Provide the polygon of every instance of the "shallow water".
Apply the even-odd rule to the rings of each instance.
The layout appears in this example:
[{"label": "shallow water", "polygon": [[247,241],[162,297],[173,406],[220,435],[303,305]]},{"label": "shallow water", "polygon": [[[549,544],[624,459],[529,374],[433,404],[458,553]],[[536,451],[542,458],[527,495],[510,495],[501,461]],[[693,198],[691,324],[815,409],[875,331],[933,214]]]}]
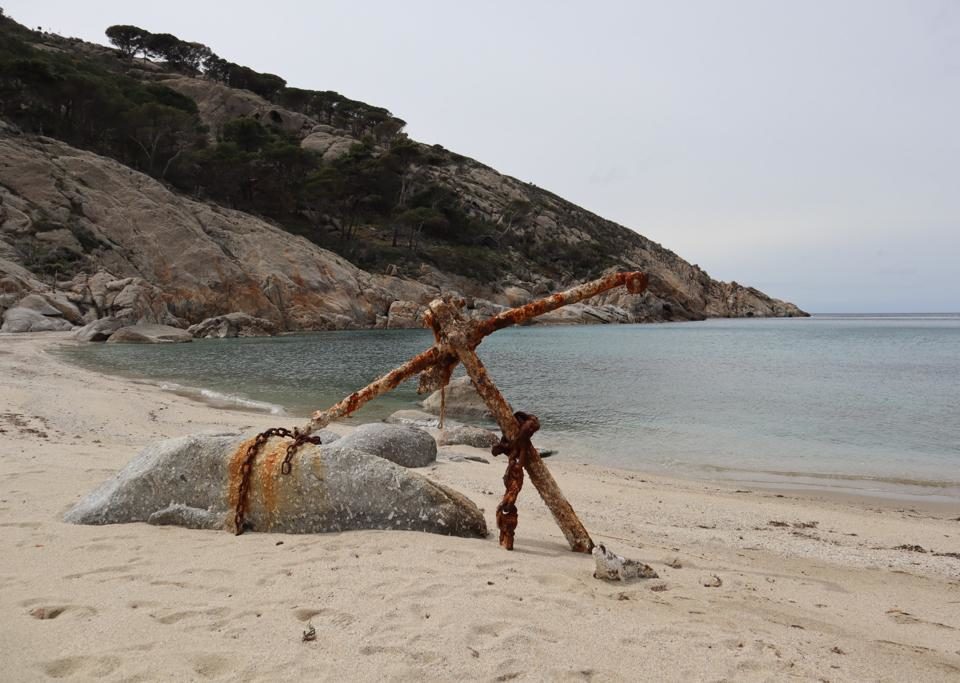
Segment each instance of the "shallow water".
[{"label": "shallow water", "polygon": [[[544,429],[534,441],[561,450],[561,457],[608,465],[690,475],[871,491],[908,491],[960,499],[960,315],[912,316],[817,316],[811,319],[723,320],[678,324],[518,328],[499,331],[478,348],[492,375],[515,408],[538,414]],[[331,404],[431,344],[429,331],[369,331],[304,334],[265,339],[210,340],[176,345],[86,345],[66,348],[63,353],[83,366],[161,382],[169,389],[226,405],[251,402],[242,407],[301,415]],[[400,408],[416,407],[415,380],[371,404],[358,419],[377,420]]]}]

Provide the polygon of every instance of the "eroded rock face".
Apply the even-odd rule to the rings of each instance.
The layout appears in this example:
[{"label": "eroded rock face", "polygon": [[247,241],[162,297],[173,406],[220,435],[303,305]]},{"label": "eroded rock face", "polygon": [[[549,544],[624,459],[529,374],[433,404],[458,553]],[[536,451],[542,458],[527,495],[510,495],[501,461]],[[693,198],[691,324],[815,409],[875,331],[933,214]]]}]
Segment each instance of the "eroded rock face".
[{"label": "eroded rock face", "polygon": [[164,325],[148,324],[139,324],[133,326],[123,327],[112,333],[107,340],[107,343],[176,343],[191,342],[194,337],[184,330]]},{"label": "eroded rock face", "polygon": [[437,455],[437,444],[430,434],[423,430],[413,426],[381,423],[371,423],[358,426],[353,432],[337,441],[333,447],[360,450],[384,458],[404,467],[424,467],[436,461]]},{"label": "eroded rock face", "polygon": [[366,273],[341,257],[254,216],[194,200],[175,193],[157,181],[116,162],[48,138],[18,135],[0,126],[0,250],[0,278],[4,283],[0,308],[10,308],[27,293],[46,293],[50,290],[19,262],[14,243],[39,240],[50,223],[61,224],[83,236],[86,247],[74,256],[82,272],[62,286],[87,323],[102,317],[181,326],[238,311],[273,322],[281,330],[343,329],[374,326],[378,316],[387,316],[391,302],[400,299],[422,306],[438,295],[435,287],[410,280]]},{"label": "eroded rock face", "polygon": [[391,303],[388,311],[386,327],[389,329],[411,329],[423,327],[423,314],[426,308],[412,301],[403,301],[399,300]]},{"label": "eroded rock face", "polygon": [[358,144],[358,140],[328,125],[321,125],[314,126],[311,131],[300,143],[303,148],[316,152],[321,155],[323,161],[329,162],[347,154],[354,145]]},{"label": "eroded rock face", "polygon": [[[491,414],[470,381],[469,377],[464,376],[450,381],[446,388],[446,414],[450,416],[471,419],[489,418]],[[439,415],[441,406],[441,393],[438,389],[420,403],[426,412]]]},{"label": "eroded rock face", "polygon": [[[424,306],[442,291],[457,291],[475,300],[467,315],[478,319],[572,284],[568,275],[556,280],[534,271],[508,275],[496,282],[482,282],[423,264],[415,280],[367,273],[342,258],[254,216],[188,198],[145,175],[106,158],[45,138],[22,135],[0,124],[0,272],[0,314],[27,293],[51,294],[51,288],[30,272],[19,244],[30,244],[39,251],[54,249],[69,254],[80,274],[68,283],[61,317],[78,325],[103,317],[182,326],[238,311],[273,322],[281,330],[420,327]],[[721,283],[659,245],[566,202],[468,159],[457,164],[426,168],[422,171],[469,202],[471,214],[497,224],[512,201],[526,201],[538,207],[536,216],[512,229],[533,242],[565,243],[567,249],[602,249],[618,256],[623,267],[645,270],[650,276],[650,292],[635,296],[619,290],[535,322],[590,323],[692,320],[715,316],[787,316],[804,314],[795,306],[736,283]],[[344,152],[354,140],[299,114],[279,109],[254,95],[200,79],[174,77],[164,82],[198,99],[201,115],[214,136],[219,124],[238,116],[250,116],[284,129],[333,157]],[[28,285],[13,293],[10,283]]]},{"label": "eroded rock face", "polygon": [[214,141],[225,123],[243,117],[256,120],[267,126],[275,127],[287,133],[299,136],[304,135],[314,127],[315,122],[307,116],[280,107],[247,90],[232,88],[210,79],[203,79],[186,76],[177,76],[163,79],[162,84],[191,98],[197,103],[200,115],[210,128],[210,136]]},{"label": "eroded rock face", "polygon": [[[289,475],[281,475],[279,469],[288,441],[271,438],[260,453],[251,481],[245,525],[249,530],[290,533],[311,533],[366,529],[402,529],[478,538],[487,534],[483,513],[465,496],[380,457],[351,448],[305,445],[298,451]],[[195,435],[158,442],[147,447],[116,475],[74,506],[64,517],[67,522],[82,524],[105,524],[143,522],[210,529],[230,528],[237,494],[239,465],[247,442],[235,434]]]},{"label": "eroded rock face", "polygon": [[271,336],[277,334],[277,326],[272,322],[262,318],[258,318],[239,312],[235,312],[226,315],[209,318],[186,329],[194,338],[222,338]]}]

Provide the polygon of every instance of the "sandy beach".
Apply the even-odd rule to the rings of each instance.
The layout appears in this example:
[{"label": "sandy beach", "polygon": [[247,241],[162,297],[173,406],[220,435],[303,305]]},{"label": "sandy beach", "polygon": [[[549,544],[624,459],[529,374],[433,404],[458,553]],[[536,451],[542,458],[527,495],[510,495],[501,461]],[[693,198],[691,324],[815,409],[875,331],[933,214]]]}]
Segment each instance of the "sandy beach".
[{"label": "sandy beach", "polygon": [[[75,526],[60,521],[65,510],[112,474],[152,440],[229,427],[254,432],[268,426],[297,424],[297,419],[218,409],[133,381],[98,374],[64,363],[49,353],[63,333],[0,336],[0,679],[10,682],[50,679],[131,681],[182,680],[819,680],[960,681],[960,509],[893,501],[855,501],[655,477],[554,457],[548,464],[595,540],[652,566],[661,578],[625,583],[594,580],[592,558],[571,553],[532,486],[522,491],[516,551],[500,550],[495,537],[473,540],[410,532],[372,531],[306,536],[201,531],[145,525]],[[443,456],[470,448],[442,447],[439,461],[423,473],[464,493],[483,508],[492,529],[504,463],[450,462]],[[316,629],[316,641],[301,640],[308,623]]]}]

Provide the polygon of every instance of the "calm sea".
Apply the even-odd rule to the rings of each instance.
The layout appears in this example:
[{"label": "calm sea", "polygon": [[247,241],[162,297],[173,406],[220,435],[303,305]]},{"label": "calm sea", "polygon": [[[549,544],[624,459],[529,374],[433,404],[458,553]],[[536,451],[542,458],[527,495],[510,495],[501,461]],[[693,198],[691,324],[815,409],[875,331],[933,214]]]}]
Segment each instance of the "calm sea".
[{"label": "calm sea", "polygon": [[[492,375],[516,409],[536,413],[544,427],[534,442],[560,450],[557,458],[697,477],[722,478],[792,487],[832,488],[917,495],[960,500],[960,315],[822,315],[810,319],[722,320],[678,324],[515,328],[494,333],[478,348]],[[279,424],[297,423],[294,417],[328,406],[431,344],[429,331],[370,331],[305,334],[261,339],[212,340],[170,345],[81,345],[63,350],[72,361],[100,370],[158,382],[168,389],[217,403],[277,412]],[[396,409],[416,407],[415,381],[363,409],[357,420],[379,420]]]}]

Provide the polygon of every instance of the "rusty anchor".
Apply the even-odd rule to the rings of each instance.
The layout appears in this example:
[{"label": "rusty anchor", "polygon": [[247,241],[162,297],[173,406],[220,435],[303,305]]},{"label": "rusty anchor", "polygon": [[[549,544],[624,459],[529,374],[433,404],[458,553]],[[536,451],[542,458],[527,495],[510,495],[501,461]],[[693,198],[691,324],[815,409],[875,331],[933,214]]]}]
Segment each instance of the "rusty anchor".
[{"label": "rusty anchor", "polygon": [[[289,472],[289,464],[300,444],[319,442],[311,434],[336,419],[350,415],[371,400],[394,389],[402,382],[416,375],[420,375],[419,391],[444,390],[456,365],[462,364],[476,389],[502,430],[501,442],[492,448],[493,455],[506,454],[508,462],[504,477],[505,493],[496,513],[501,546],[512,551],[518,519],[516,503],[526,473],[544,501],[573,551],[587,553],[594,549],[592,540],[529,439],[539,428],[539,422],[535,416],[522,412],[515,412],[491,379],[483,363],[476,354],[476,348],[486,336],[500,329],[525,322],[535,317],[573,303],[579,302],[622,285],[636,295],[647,289],[648,277],[644,272],[614,272],[601,278],[479,321],[466,319],[460,313],[465,301],[455,296],[443,296],[431,302],[425,315],[425,324],[433,329],[435,340],[434,345],[327,409],[315,412],[306,424],[291,431],[275,428],[257,437],[244,455],[235,519],[235,533],[242,533],[246,493],[257,452],[271,435],[285,436],[294,440],[286,450],[283,473]],[[441,407],[441,427],[445,417]],[[445,394],[440,393],[443,407]]]}]

